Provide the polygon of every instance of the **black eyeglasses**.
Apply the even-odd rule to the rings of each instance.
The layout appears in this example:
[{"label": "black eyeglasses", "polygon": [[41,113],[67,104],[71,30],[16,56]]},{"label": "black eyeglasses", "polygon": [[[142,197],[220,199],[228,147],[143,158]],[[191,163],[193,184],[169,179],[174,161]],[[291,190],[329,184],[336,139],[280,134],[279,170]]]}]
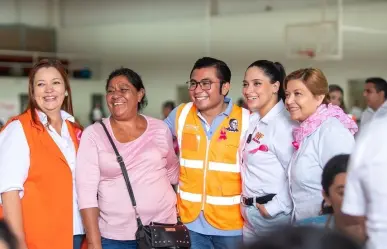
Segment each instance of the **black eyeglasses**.
[{"label": "black eyeglasses", "polygon": [[[212,82],[209,80],[203,80],[199,82],[198,82],[194,80],[191,80],[186,82],[187,85],[189,90],[192,91],[196,89],[199,84],[202,90],[210,90],[212,84],[216,83],[218,82]],[[221,83],[220,81],[219,83]]]}]

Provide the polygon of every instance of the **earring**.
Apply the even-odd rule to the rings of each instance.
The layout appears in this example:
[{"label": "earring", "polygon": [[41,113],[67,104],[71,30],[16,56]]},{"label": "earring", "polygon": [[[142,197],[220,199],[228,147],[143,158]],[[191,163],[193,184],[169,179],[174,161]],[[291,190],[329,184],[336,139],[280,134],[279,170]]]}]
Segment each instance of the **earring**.
[{"label": "earring", "polygon": [[68,92],[66,90],[65,94],[66,98],[68,96]]}]

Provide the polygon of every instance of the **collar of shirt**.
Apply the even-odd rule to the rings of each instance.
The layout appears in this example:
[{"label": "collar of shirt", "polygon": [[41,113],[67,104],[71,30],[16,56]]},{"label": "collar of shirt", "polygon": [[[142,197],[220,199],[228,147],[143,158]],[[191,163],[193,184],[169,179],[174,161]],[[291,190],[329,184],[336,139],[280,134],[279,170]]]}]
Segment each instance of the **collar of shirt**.
[{"label": "collar of shirt", "polygon": [[[232,110],[233,105],[232,98],[229,97],[225,97],[224,99],[224,103],[227,103],[228,104],[227,107],[224,112],[221,113],[217,116],[222,115],[229,116]],[[202,115],[199,115],[200,113],[198,109],[197,112],[200,117]]]},{"label": "collar of shirt", "polygon": [[387,101],[385,101],[382,105],[377,111],[382,110],[383,110],[387,109]]},{"label": "collar of shirt", "polygon": [[[65,121],[67,120],[73,123],[75,123],[75,118],[70,114],[65,111],[61,110],[60,113],[63,120]],[[48,123],[48,118],[46,114],[38,110],[37,111],[39,119],[45,127]]]},{"label": "collar of shirt", "polygon": [[254,113],[257,115],[259,121],[264,123],[267,124],[281,112],[284,110],[285,106],[283,102],[283,101],[280,100],[265,116],[261,119],[258,113]]},{"label": "collar of shirt", "polygon": [[[225,97],[224,102],[228,104],[225,111],[217,115],[217,116],[211,125],[208,124],[207,120],[203,117],[199,111],[197,111],[197,114],[204,124],[205,129],[208,131],[212,128],[210,127],[216,127],[220,124],[224,117],[222,116],[229,116],[231,113],[233,107],[233,103],[231,98],[227,97]],[[218,118],[221,117],[223,118]]]}]

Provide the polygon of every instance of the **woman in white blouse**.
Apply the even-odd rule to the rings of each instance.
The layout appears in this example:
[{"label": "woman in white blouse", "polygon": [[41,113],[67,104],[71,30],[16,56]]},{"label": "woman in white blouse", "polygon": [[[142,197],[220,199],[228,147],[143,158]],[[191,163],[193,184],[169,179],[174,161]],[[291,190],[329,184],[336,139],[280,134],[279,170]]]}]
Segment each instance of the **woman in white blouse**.
[{"label": "woman in white blouse", "polygon": [[80,249],[84,235],[84,231],[77,203],[77,198],[74,186],[75,163],[81,128],[74,120],[71,99],[71,91],[65,68],[58,60],[42,60],[33,67],[29,79],[29,105],[26,111],[20,115],[11,119],[0,133],[0,217],[4,216],[17,238],[19,243],[19,249],[35,248],[42,249]]},{"label": "woman in white blouse", "polygon": [[241,211],[245,221],[243,229],[243,238],[245,243],[253,242],[258,236],[262,236],[271,231],[277,226],[290,222],[291,203],[288,196],[287,183],[287,168],[293,152],[292,139],[292,128],[294,124],[284,106],[285,93],[283,86],[285,71],[281,63],[264,60],[258,60],[251,64],[246,71],[243,83],[243,94],[247,105],[251,112],[249,128],[242,154],[243,167],[241,171],[243,181],[242,186]]},{"label": "woman in white blouse", "polygon": [[293,129],[293,144],[295,151],[288,169],[289,175],[289,184],[290,194],[293,204],[293,218],[297,221],[307,218],[313,217],[318,215],[321,208],[322,197],[321,177],[324,165],[334,156],[340,154],[350,154],[354,145],[354,134],[358,129],[356,123],[344,113],[340,107],[329,104],[328,85],[327,80],[322,71],[314,68],[308,68],[295,71],[287,76],[284,83],[286,96],[286,107],[290,114],[292,119],[299,122],[299,126]]}]

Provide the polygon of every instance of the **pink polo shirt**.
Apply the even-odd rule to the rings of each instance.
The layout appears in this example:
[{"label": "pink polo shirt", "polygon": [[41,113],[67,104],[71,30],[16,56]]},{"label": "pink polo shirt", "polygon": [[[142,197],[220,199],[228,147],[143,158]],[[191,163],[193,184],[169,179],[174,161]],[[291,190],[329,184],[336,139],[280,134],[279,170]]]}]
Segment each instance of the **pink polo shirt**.
[{"label": "pink polo shirt", "polygon": [[[96,207],[100,208],[99,226],[102,237],[118,240],[134,240],[137,225],[134,212],[121,170],[111,145],[102,127],[98,122],[88,127],[83,132],[77,157],[76,178],[76,184],[80,209]],[[171,134],[164,121],[145,116],[148,124],[146,131],[137,139],[128,143],[120,143],[114,137],[110,123],[108,118],[103,120],[113,139],[125,163],[137,203],[137,209],[144,224],[148,224],[152,221],[164,223],[176,223],[176,195],[170,184],[178,184],[179,168],[179,161],[175,154]]]}]

